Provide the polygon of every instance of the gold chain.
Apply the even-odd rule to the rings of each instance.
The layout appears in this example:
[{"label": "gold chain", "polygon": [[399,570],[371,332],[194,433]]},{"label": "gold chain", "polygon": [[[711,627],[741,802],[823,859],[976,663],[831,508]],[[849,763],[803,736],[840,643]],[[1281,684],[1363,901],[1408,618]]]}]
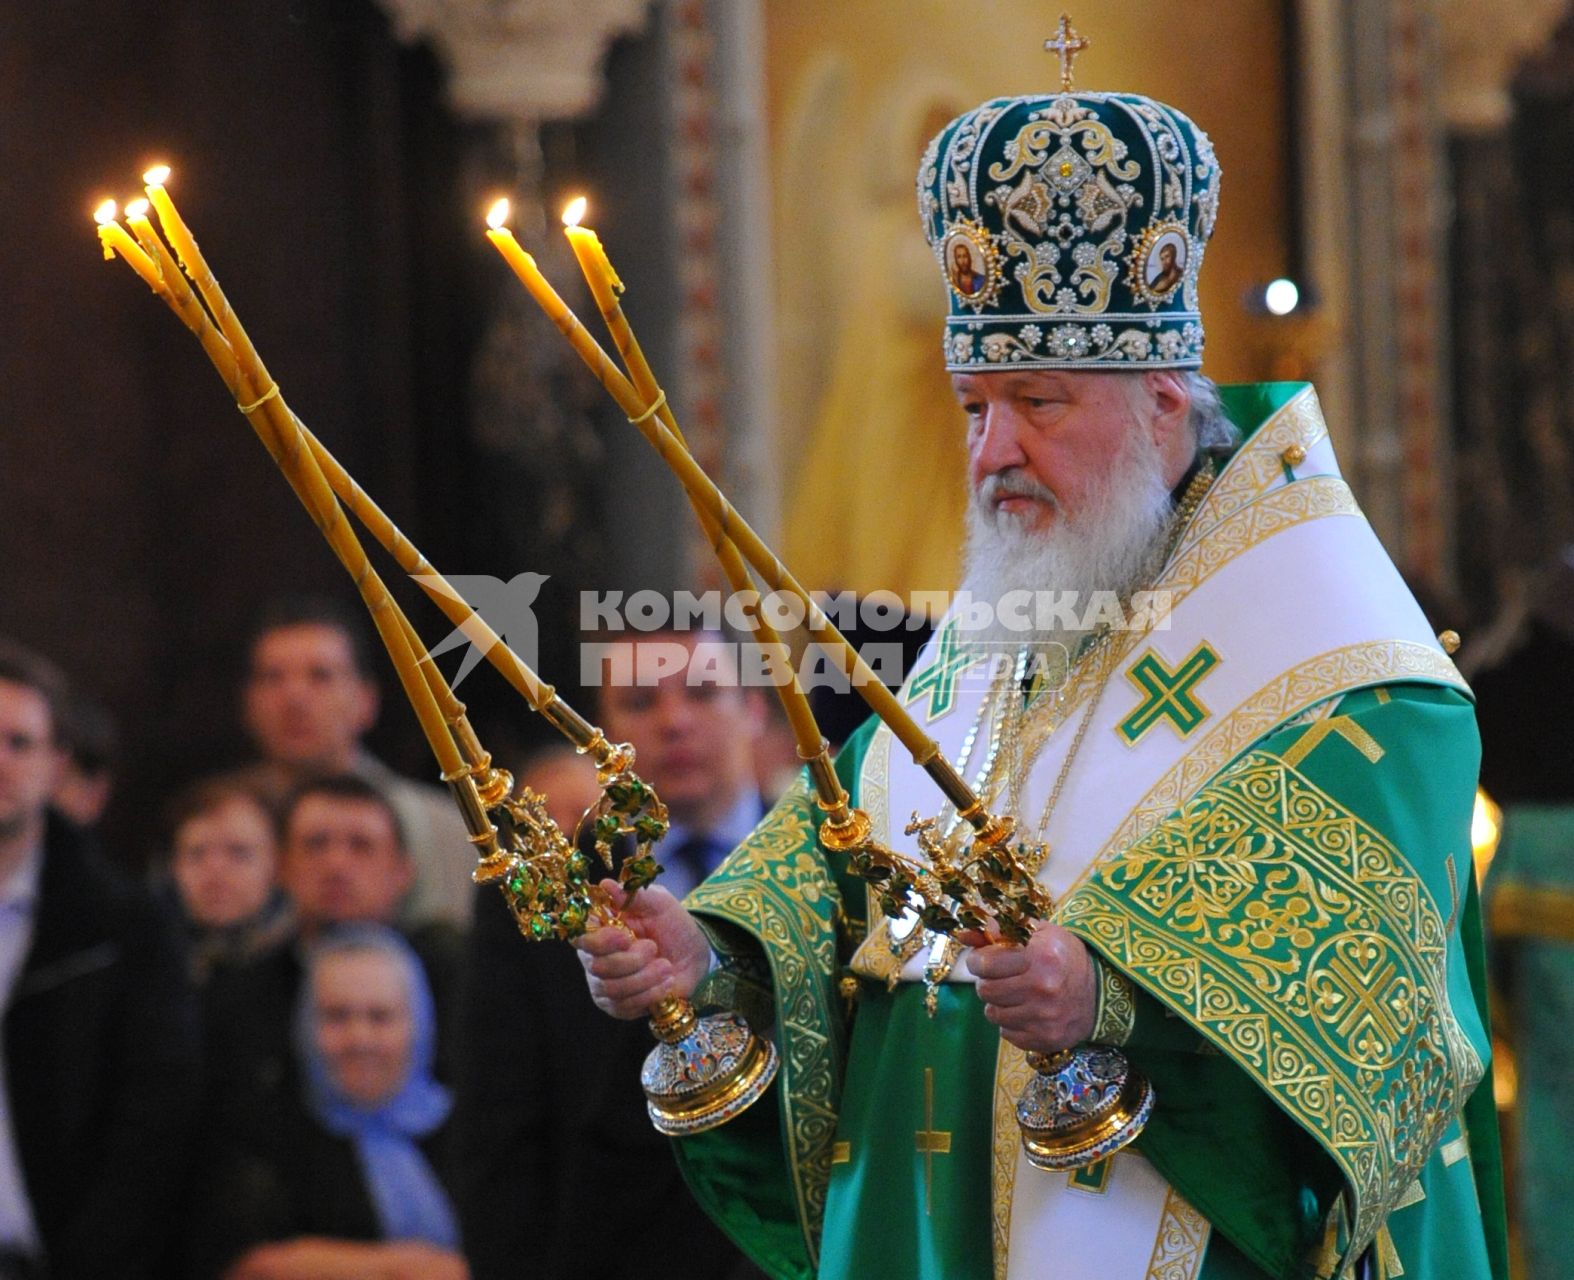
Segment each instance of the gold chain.
[{"label": "gold chain", "polygon": [[[958,771],[965,769],[984,724],[991,724],[990,746],[974,789],[992,809],[1003,768],[1007,787],[1007,812],[1014,813],[1020,805],[1020,788],[1053,727],[1024,760],[1021,750],[1027,708],[1022,687],[1026,650],[1019,654],[1010,677],[998,680],[983,699],[959,757]],[[1107,684],[1129,647],[1114,643],[1112,630],[1106,626],[1098,631],[1072,665],[1055,699],[1063,699],[1078,668],[1089,672],[1093,688],[1036,828],[1037,853],[1030,871],[1038,873],[1049,852],[1044,836]],[[925,944],[931,948],[924,972],[926,1009],[932,1017],[937,1007],[937,989],[952,970],[962,949],[954,939],[915,927],[893,950],[902,965]],[[1205,459],[1176,508],[1164,559],[1167,563],[1215,478],[1213,460]],[[956,829],[952,820],[947,831]]]},{"label": "gold chain", "polygon": [[[1110,640],[1112,633],[1107,627],[1100,630],[1083,656],[1084,661],[1092,660],[1095,650],[1101,651],[1103,655],[1086,708],[1043,809],[1036,830],[1036,840],[1043,847],[1042,858],[1047,858],[1048,848],[1045,833],[1095,711],[1124,651]],[[1214,479],[1213,462],[1210,458],[1205,460],[1189,484],[1175,512],[1164,559],[1166,564]],[[1029,759],[1018,767],[1024,775],[1033,762]]]}]

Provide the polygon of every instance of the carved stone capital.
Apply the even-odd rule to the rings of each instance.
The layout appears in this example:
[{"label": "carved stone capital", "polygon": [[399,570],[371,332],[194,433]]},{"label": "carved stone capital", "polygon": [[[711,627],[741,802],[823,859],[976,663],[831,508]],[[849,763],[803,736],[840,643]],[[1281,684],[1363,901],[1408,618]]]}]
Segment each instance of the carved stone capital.
[{"label": "carved stone capital", "polygon": [[1497,130],[1508,123],[1511,113],[1510,89],[1517,66],[1529,54],[1543,45],[1568,8],[1567,0],[1520,0],[1514,5],[1483,4],[1478,0],[1442,0],[1438,7],[1444,68],[1442,83],[1443,109],[1450,129],[1474,132]]},{"label": "carved stone capital", "polygon": [[594,109],[603,87],[602,62],[613,39],[643,29],[649,17],[650,0],[379,0],[392,19],[397,36],[405,42],[430,41],[448,71],[451,106],[463,117],[485,122],[576,118]]}]

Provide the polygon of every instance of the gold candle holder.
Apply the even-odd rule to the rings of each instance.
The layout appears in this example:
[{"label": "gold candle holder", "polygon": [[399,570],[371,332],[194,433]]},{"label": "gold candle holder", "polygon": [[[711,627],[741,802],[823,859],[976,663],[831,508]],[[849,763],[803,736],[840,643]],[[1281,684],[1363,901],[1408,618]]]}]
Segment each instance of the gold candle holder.
[{"label": "gold candle holder", "polygon": [[649,1026],[659,1043],[645,1059],[640,1076],[650,1120],[660,1132],[673,1137],[687,1136],[715,1128],[735,1118],[761,1097],[779,1070],[779,1055],[772,1041],[755,1034],[740,1016],[726,1011],[700,1017],[688,999],[667,996],[653,1007]]},{"label": "gold candle holder", "polygon": [[[595,880],[591,863],[547,815],[542,798],[528,790],[514,799],[512,775],[495,766],[407,618],[392,600],[343,515],[347,507],[456,625],[462,628],[529,703],[596,764],[603,797],[588,815],[597,852],[610,870],[611,842],[624,834],[635,838],[635,851],[620,868],[619,881],[630,894],[652,882],[659,871],[650,847],[667,832],[666,808],[633,770],[634,752],[627,744],[613,744],[536,676],[439,574],[287,407],[165,190],[169,169],[158,165],[146,175],[149,197],[175,250],[173,255],[145,216],[146,200],[127,206],[136,240],[119,224],[114,203],[105,201],[95,213],[106,258],[122,257],[193,332],[228,388],[361,591],[465,823],[477,857],[473,880],[499,886],[522,933],[529,939],[573,938],[592,924],[615,924],[616,912]],[[659,1003],[651,1024],[661,1041],[647,1065],[652,1117],[665,1132],[695,1132],[736,1115],[762,1094],[777,1070],[776,1050],[731,1015],[700,1019],[687,999],[670,998]]]},{"label": "gold candle holder", "polygon": [[[639,386],[622,375],[506,229],[507,202],[500,202],[489,219],[488,237],[583,360],[679,479],[708,529],[725,529],[728,541],[769,589],[789,592],[805,602],[809,634],[828,652],[838,656],[857,688],[972,831],[967,851],[952,859],[930,820],[909,825],[929,859],[927,866],[871,841],[868,817],[849,805],[824,750],[814,755],[800,747],[826,818],[819,836],[825,848],[846,854],[855,873],[873,885],[888,916],[901,916],[913,902],[925,928],[948,934],[960,929],[993,930],[1002,941],[1024,946],[1036,922],[1047,919],[1053,904],[1028,867],[1038,865],[1021,845],[1012,849],[1013,819],[993,815],[895,698],[865,667],[861,658],[690,454],[664,395],[652,397],[656,387],[616,298],[619,282],[598,240],[585,230],[571,238],[601,310]],[[1135,1139],[1152,1110],[1153,1090],[1116,1049],[1084,1044],[1054,1055],[1034,1055],[1035,1074],[1017,1107],[1025,1153],[1036,1168],[1071,1168],[1090,1163]]]},{"label": "gold candle holder", "polygon": [[1085,1044],[1051,1054],[1028,1054],[1028,1061],[1035,1071],[1018,1100],[1016,1114],[1026,1160],[1036,1168],[1049,1171],[1077,1169],[1101,1160],[1133,1142],[1152,1113],[1155,1097],[1151,1083],[1116,1048]]}]

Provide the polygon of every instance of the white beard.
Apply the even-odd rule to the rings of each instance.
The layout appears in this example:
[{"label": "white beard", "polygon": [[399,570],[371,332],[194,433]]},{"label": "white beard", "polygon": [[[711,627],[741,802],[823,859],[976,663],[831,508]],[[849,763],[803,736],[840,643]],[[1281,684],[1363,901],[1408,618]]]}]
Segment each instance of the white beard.
[{"label": "white beard", "polygon": [[[1062,601],[1074,592],[1076,619],[1083,624],[1096,598],[1128,601],[1132,593],[1151,583],[1160,570],[1175,509],[1158,454],[1132,426],[1122,450],[1082,511],[1069,516],[1051,492],[1016,469],[988,479],[969,502],[963,590],[974,600],[997,605],[1012,592],[1053,593]],[[1031,607],[1024,618],[1003,619],[998,608],[989,627],[967,632],[964,641],[985,646],[991,653],[1016,653],[1025,648],[1050,668],[1060,665],[1098,625],[1065,625],[1065,618],[1046,619]],[[996,509],[991,499],[999,493],[1025,493],[1053,503],[1056,512],[1050,528],[1040,534],[1026,530],[1019,516]]]}]

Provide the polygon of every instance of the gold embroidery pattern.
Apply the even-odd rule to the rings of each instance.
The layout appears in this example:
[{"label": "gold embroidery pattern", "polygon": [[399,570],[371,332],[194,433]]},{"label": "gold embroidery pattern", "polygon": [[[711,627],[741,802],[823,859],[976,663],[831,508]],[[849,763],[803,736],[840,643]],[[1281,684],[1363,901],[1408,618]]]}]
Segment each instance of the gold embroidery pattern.
[{"label": "gold embroidery pattern", "polygon": [[[1137,804],[1107,840],[1102,858],[1143,838],[1242,751],[1307,710],[1340,695],[1365,686],[1409,680],[1435,681],[1463,690],[1467,687],[1451,661],[1440,650],[1411,641],[1367,641],[1327,652],[1276,678],[1241,704],[1160,779]],[[1073,892],[1097,869],[1100,859],[1094,859],[1067,892]]]},{"label": "gold embroidery pattern", "polygon": [[1283,479],[1282,454],[1286,449],[1298,446],[1307,451],[1328,433],[1315,389],[1308,386],[1269,418],[1228,462],[1194,519],[1182,546],[1188,546],[1201,538],[1219,522],[1262,495]]},{"label": "gold embroidery pattern", "polygon": [[[876,839],[889,840],[889,788],[890,758],[895,739],[888,726],[882,722],[874,732],[861,764],[858,782],[859,805],[869,816]],[[859,947],[850,967],[862,975],[888,982],[890,975],[883,960],[875,960],[876,956],[890,957],[889,922],[879,905],[874,885],[866,885],[864,889],[868,927],[865,943]]]},{"label": "gold embroidery pattern", "polygon": [[1163,1208],[1154,1247],[1143,1280],[1195,1280],[1200,1273],[1212,1227],[1204,1216],[1175,1191],[1170,1188]]},{"label": "gold embroidery pattern", "polygon": [[1174,605],[1230,561],[1286,529],[1310,520],[1339,516],[1362,517],[1362,513],[1345,481],[1335,476],[1317,476],[1272,490],[1222,518],[1207,534],[1182,548],[1156,584],[1155,590],[1170,590]]},{"label": "gold embroidery pattern", "polygon": [[992,1221],[994,1280],[1005,1280],[1008,1271],[1011,1217],[1019,1153],[1021,1149],[1021,1133],[1015,1119],[1015,1105],[1033,1072],[1025,1052],[1002,1039],[997,1056],[993,1110],[992,1157]]},{"label": "gold embroidery pattern", "polygon": [[1447,1003],[1443,919],[1425,886],[1392,844],[1279,758],[1256,752],[1234,764],[1137,844],[1100,862],[1094,875],[1061,906],[1059,921],[1094,940],[1122,969],[1177,1009],[1230,1056],[1327,1147],[1356,1193],[1352,1252],[1363,1250],[1424,1163],[1484,1070]]},{"label": "gold embroidery pattern", "polygon": [[764,945],[772,970],[776,1000],[781,1082],[788,1163],[809,1256],[817,1262],[833,1149],[845,1046],[845,1027],[834,980],[837,969],[836,919],[841,896],[815,849],[817,827],[806,778],[800,778],[754,832],[726,860],[715,874],[686,898],[685,906],[743,928]]},{"label": "gold embroidery pattern", "polygon": [[[1172,612],[1195,589],[1236,559],[1284,530],[1312,520],[1338,516],[1362,516],[1345,482],[1337,477],[1315,477],[1273,491],[1224,520],[1209,536],[1179,553],[1153,586],[1154,593],[1166,593]],[[1085,668],[1075,671],[1061,698],[1045,700],[1027,714],[1024,754],[1030,759],[1054,730],[1079,710],[1083,701],[1099,686],[1094,672]],[[1120,664],[1150,633],[1143,628],[1120,633]]]},{"label": "gold embroidery pattern", "polygon": [[1098,960],[1096,956],[1092,959],[1096,967],[1097,985],[1097,1000],[1094,1029],[1089,1038],[1094,1043],[1121,1046],[1129,1040],[1135,1025],[1136,1009],[1134,988],[1127,978],[1111,966]]}]

